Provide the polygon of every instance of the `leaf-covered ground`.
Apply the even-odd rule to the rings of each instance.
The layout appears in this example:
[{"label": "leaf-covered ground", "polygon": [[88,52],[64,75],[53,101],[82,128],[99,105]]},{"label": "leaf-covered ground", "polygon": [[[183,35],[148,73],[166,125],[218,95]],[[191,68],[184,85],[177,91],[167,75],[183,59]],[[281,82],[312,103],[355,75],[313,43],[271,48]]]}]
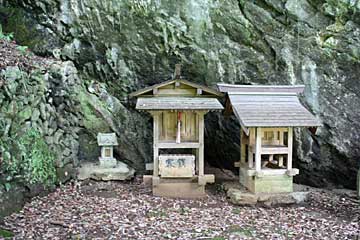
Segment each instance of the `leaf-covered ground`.
[{"label": "leaf-covered ground", "polygon": [[33,199],[30,203],[26,204],[23,210],[6,218],[4,227],[13,231],[16,235],[15,239],[149,239],[296,239],[359,239],[360,235],[359,223],[360,213],[360,204],[349,192],[333,192],[322,190],[313,191],[307,205],[299,206],[270,208],[254,207],[243,207],[235,206],[227,202],[225,196],[214,187],[208,191],[208,198],[200,200],[190,200],[170,199],[152,196],[150,190],[142,185],[140,181],[128,183],[111,182],[103,183],[90,182],[86,183],[74,183],[63,186],[47,196]]},{"label": "leaf-covered ground", "polygon": [[9,66],[16,66],[20,69],[26,72],[29,72],[37,67],[44,67],[49,65],[53,59],[47,58],[43,58],[35,55],[30,51],[29,51],[27,47],[17,45],[15,41],[8,41],[0,38],[0,70],[4,69]]}]

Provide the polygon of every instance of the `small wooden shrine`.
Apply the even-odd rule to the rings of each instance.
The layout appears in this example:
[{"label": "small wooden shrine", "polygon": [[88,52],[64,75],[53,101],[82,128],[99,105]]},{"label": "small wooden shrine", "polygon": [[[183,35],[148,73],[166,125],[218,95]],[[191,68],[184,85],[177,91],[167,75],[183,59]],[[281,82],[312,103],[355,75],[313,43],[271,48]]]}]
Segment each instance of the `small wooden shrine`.
[{"label": "small wooden shrine", "polygon": [[154,174],[144,176],[144,181],[151,181],[154,195],[162,196],[192,198],[205,196],[205,184],[214,182],[214,175],[204,174],[204,115],[210,111],[218,110],[222,110],[223,107],[216,97],[222,97],[222,93],[207,87],[196,84],[185,80],[180,77],[180,65],[176,65],[174,79],[142,89],[131,94],[130,97],[137,97],[136,109],[149,112],[153,118],[153,164],[147,164],[147,170],[152,170]]},{"label": "small wooden shrine", "polygon": [[264,86],[242,85],[218,84],[219,91],[227,94],[225,115],[233,112],[237,118],[241,126],[240,143],[240,162],[236,162],[234,165],[240,168],[240,183],[253,193],[268,193],[293,192],[293,176],[299,174],[299,170],[292,167],[293,141],[293,127],[315,127],[320,125],[319,121],[300,103],[297,94],[302,93],[305,86]]}]

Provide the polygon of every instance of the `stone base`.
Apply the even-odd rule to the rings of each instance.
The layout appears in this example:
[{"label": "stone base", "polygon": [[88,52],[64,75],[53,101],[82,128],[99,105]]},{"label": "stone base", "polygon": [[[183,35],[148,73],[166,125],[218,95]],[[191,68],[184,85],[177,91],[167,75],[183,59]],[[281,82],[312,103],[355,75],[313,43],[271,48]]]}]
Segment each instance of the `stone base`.
[{"label": "stone base", "polygon": [[117,160],[114,158],[101,158],[100,156],[99,160],[100,164],[101,167],[106,168],[111,168],[116,167],[117,163]]},{"label": "stone base", "polygon": [[81,164],[81,166],[78,170],[78,174],[77,176],[79,180],[82,180],[89,179],[106,181],[115,180],[128,180],[134,177],[135,170],[131,168],[124,163],[120,162],[116,162],[118,163],[113,167],[108,168],[95,163],[85,163]]},{"label": "stone base", "polygon": [[199,181],[197,177],[185,179],[166,179],[158,177],[154,177],[150,175],[143,175],[143,181],[146,186],[152,187],[153,195],[157,196],[174,198],[193,199],[206,197],[205,186],[207,180],[211,181],[211,176],[204,176],[202,180],[205,184],[199,184]]},{"label": "stone base", "polygon": [[296,204],[300,204],[304,203],[307,199],[309,192],[305,192],[299,191],[300,192],[277,193],[253,193],[247,190],[243,187],[239,185],[233,183],[230,185],[224,186],[228,198],[230,202],[236,205],[257,205],[270,207],[274,206],[289,205]]},{"label": "stone base", "polygon": [[287,174],[261,175],[257,176],[249,174],[249,170],[245,168],[240,168],[240,183],[247,188],[250,192],[255,193],[288,193],[293,192],[293,176],[290,176]]}]

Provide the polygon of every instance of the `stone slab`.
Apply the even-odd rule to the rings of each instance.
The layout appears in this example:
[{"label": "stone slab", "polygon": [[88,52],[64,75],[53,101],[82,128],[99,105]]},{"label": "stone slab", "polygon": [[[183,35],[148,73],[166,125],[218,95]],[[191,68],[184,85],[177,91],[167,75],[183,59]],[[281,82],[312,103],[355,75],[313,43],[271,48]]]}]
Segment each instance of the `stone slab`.
[{"label": "stone slab", "polygon": [[197,183],[185,182],[161,182],[155,186],[153,186],[153,195],[157,196],[174,198],[193,199],[206,197],[205,186],[201,185]]},{"label": "stone slab", "polygon": [[231,187],[224,187],[228,198],[230,202],[236,205],[245,205],[243,206],[256,205],[265,206],[269,207],[286,205],[301,204],[306,202],[309,192],[301,192],[279,193],[252,193],[241,187],[235,187],[232,185],[228,185]]},{"label": "stone slab", "polygon": [[89,179],[107,181],[114,180],[118,180],[122,181],[124,180],[128,180],[134,177],[135,170],[130,167],[124,163],[118,161],[115,167],[109,168],[98,165],[100,164],[94,163],[82,163],[80,168],[78,170],[78,174],[77,176],[79,180],[84,180]]}]

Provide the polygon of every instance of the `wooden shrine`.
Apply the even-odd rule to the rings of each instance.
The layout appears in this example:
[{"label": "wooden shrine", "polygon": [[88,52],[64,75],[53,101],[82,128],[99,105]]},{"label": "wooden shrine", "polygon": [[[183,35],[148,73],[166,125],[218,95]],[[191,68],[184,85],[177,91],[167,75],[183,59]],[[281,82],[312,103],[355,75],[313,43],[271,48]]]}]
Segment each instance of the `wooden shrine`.
[{"label": "wooden shrine", "polygon": [[234,166],[239,167],[240,183],[253,193],[270,193],[293,192],[293,176],[299,174],[299,170],[292,167],[293,143],[293,127],[315,127],[320,125],[319,121],[300,103],[297,94],[302,93],[305,86],[264,86],[242,85],[218,84],[219,91],[227,94],[225,114],[229,114],[234,113],[238,120],[241,126],[240,143],[240,162],[236,162]]},{"label": "wooden shrine", "polygon": [[214,182],[215,176],[204,173],[204,117],[207,112],[217,110],[222,110],[223,107],[216,97],[222,97],[222,93],[207,87],[196,84],[185,80],[180,77],[180,65],[176,65],[174,79],[142,89],[131,94],[130,97],[137,97],[136,109],[149,112],[153,118],[153,164],[147,164],[147,170],[151,170],[153,174],[144,176],[144,181],[151,181],[154,195],[161,196],[192,198],[205,196],[205,184]]}]

